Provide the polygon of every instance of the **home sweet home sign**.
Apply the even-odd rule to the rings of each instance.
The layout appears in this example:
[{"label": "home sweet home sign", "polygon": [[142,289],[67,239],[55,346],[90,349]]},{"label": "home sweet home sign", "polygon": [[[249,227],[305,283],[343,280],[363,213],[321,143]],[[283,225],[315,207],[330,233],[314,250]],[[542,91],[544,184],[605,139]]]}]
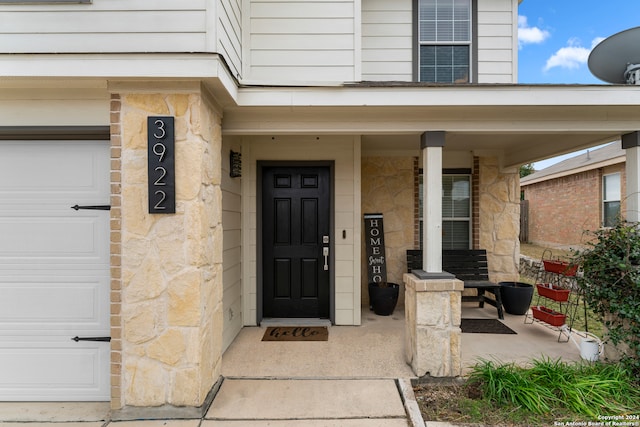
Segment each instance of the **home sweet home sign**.
[{"label": "home sweet home sign", "polygon": [[383,217],[382,213],[369,213],[364,215],[365,229],[367,266],[368,278],[369,283],[378,283],[387,281],[387,277],[384,238]]}]

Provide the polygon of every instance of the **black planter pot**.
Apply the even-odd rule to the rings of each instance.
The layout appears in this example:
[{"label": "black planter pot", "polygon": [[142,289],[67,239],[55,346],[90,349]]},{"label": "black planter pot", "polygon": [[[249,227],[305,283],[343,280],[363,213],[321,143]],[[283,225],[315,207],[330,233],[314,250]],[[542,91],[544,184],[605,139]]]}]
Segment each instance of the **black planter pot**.
[{"label": "black planter pot", "polygon": [[382,286],[378,283],[369,283],[369,296],[371,307],[377,315],[387,316],[392,314],[398,301],[399,289],[399,284],[387,282],[386,286]]},{"label": "black planter pot", "polygon": [[521,282],[500,282],[501,297],[504,309],[507,313],[517,315],[525,315],[530,306],[533,295],[533,285]]}]

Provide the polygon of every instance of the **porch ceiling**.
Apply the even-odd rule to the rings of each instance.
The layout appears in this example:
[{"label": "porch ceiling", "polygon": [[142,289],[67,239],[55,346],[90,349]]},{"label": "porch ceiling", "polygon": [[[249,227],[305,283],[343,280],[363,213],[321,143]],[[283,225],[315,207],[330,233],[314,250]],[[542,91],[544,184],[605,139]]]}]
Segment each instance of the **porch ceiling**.
[{"label": "porch ceiling", "polygon": [[343,134],[362,135],[363,148],[379,151],[419,150],[419,137],[424,131],[443,130],[447,132],[445,150],[471,151],[478,153],[489,151],[502,157],[504,167],[516,166],[618,139],[620,135],[640,129],[640,86],[495,86],[423,87],[380,88],[376,87],[320,88],[240,88],[237,105],[225,109],[223,127],[224,135],[261,135],[304,134],[320,135]]},{"label": "porch ceiling", "polygon": [[[509,168],[563,154],[613,141],[619,138],[621,134],[602,132],[564,132],[560,133],[542,132],[520,133],[474,133],[448,132],[446,141],[445,150],[466,151],[481,155],[485,153],[497,154],[501,156],[503,161],[503,167]],[[386,151],[392,152],[413,151],[418,156],[420,144],[420,134],[411,135],[362,135],[363,149],[378,153]]]}]

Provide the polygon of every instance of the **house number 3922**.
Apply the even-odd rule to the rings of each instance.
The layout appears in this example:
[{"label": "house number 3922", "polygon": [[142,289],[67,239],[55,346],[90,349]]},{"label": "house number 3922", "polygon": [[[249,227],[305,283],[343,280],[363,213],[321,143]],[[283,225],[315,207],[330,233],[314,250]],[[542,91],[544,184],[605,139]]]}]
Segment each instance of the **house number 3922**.
[{"label": "house number 3922", "polygon": [[174,118],[169,116],[149,116],[147,121],[148,137],[148,187],[149,213],[175,213],[175,155]]}]

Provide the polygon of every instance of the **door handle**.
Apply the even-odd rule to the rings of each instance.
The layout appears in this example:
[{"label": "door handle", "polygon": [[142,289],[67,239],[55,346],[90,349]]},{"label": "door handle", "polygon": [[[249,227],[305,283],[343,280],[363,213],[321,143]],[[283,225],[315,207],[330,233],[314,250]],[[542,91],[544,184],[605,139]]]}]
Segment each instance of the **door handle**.
[{"label": "door handle", "polygon": [[328,271],[329,268],[328,265],[329,247],[323,247],[324,265],[324,270],[327,271]]},{"label": "door handle", "polygon": [[111,341],[111,337],[80,337],[77,336],[70,339],[76,342],[83,341],[106,342],[110,342]]},{"label": "door handle", "polygon": [[76,205],[71,207],[71,209],[73,209],[77,211],[81,209],[86,210],[110,210],[111,206],[109,205],[98,205],[84,206],[80,206],[76,204]]}]

